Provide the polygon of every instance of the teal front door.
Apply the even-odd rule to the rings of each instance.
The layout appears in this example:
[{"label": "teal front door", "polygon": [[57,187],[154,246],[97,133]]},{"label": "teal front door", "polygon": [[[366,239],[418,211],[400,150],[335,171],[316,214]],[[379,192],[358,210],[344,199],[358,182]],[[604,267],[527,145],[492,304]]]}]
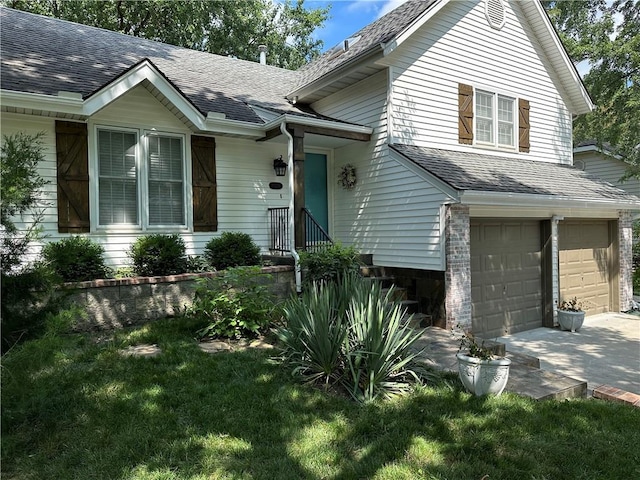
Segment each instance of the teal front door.
[{"label": "teal front door", "polygon": [[305,207],[309,210],[320,226],[328,233],[328,206],[327,183],[327,156],[322,154],[306,153],[304,167],[305,197]]}]

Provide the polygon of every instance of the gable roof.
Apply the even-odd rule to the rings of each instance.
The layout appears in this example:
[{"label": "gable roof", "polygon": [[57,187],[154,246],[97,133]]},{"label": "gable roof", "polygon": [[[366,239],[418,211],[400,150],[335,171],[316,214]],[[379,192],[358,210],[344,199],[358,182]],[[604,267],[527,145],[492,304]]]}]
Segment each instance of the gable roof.
[{"label": "gable roof", "polygon": [[391,148],[405,157],[433,176],[460,192],[479,192],[524,195],[538,195],[545,198],[552,197],[557,201],[565,199],[633,205],[640,206],[640,199],[611,184],[585,172],[569,166],[532,160],[500,157],[485,154],[461,152],[399,144],[392,144]]},{"label": "gable roof", "polygon": [[145,60],[150,61],[172,85],[205,117],[210,112],[223,113],[227,119],[259,124],[265,123],[249,105],[261,106],[278,112],[296,115],[315,116],[311,111],[304,112],[287,101],[284,94],[297,83],[299,73],[267,65],[187,49],[97,28],[2,7],[0,9],[2,62],[0,72],[2,90],[57,96],[60,91],[75,92],[85,100]]}]

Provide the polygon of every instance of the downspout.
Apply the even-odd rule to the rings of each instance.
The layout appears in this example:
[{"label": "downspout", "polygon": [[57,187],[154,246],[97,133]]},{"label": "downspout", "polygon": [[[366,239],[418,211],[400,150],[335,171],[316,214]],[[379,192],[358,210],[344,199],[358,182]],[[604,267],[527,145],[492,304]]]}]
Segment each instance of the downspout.
[{"label": "downspout", "polygon": [[284,119],[280,125],[281,132],[288,138],[288,150],[287,154],[289,189],[289,221],[290,245],[290,250],[294,260],[294,265],[296,289],[296,293],[302,293],[302,288],[301,275],[300,258],[295,248],[295,235],[294,196],[294,176],[293,153],[293,138],[286,128],[286,123]]}]

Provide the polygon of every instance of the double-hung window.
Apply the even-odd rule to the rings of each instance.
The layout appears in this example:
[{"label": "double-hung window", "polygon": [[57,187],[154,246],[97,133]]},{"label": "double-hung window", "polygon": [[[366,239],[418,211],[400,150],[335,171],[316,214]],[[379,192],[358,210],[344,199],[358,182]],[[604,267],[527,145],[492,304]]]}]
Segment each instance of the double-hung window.
[{"label": "double-hung window", "polygon": [[515,99],[510,97],[482,90],[476,90],[475,119],[475,133],[476,143],[480,145],[486,145],[507,148],[515,148]]},{"label": "double-hung window", "polygon": [[104,228],[132,228],[136,229],[171,228],[186,228],[185,152],[183,136],[136,130],[120,130],[99,127],[97,131],[98,212],[98,226]]}]

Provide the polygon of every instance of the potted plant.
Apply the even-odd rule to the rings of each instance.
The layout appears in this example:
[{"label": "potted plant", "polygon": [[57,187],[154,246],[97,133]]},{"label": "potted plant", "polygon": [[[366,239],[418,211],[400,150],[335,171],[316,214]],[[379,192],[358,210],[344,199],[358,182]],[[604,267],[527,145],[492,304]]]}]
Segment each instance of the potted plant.
[{"label": "potted plant", "polygon": [[500,395],[506,386],[508,379],[511,360],[503,357],[497,357],[490,347],[485,346],[484,339],[480,344],[471,333],[463,333],[460,339],[460,345],[457,355],[459,377],[464,386],[469,392],[479,396],[487,394]]},{"label": "potted plant", "polygon": [[573,332],[579,331],[584,321],[585,313],[582,309],[582,305],[578,301],[576,296],[572,299],[563,301],[558,307],[558,321],[561,329]]}]

